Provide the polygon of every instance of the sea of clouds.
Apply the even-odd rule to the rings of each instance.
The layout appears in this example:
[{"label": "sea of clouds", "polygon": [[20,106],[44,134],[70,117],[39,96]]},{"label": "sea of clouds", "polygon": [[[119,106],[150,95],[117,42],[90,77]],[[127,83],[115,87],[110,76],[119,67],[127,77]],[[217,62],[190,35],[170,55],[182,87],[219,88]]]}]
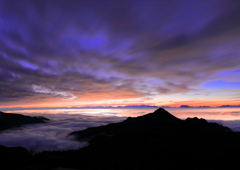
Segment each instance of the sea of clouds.
[{"label": "sea of clouds", "polygon": [[73,131],[87,129],[85,128],[96,126],[103,125],[111,123],[118,122],[125,119],[124,117],[104,116],[93,116],[74,114],[42,114],[41,116],[51,119],[48,123],[36,124],[27,125],[23,127],[2,131],[0,134],[0,145],[12,147],[17,146],[21,146],[26,148],[33,153],[44,151],[63,150],[72,150],[81,148],[86,146],[89,144],[86,142],[79,142],[75,140],[73,136],[69,136],[67,135]]},{"label": "sea of clouds", "polygon": [[227,120],[229,121],[225,120],[208,120],[208,122],[214,122],[224,126],[229,127],[232,131],[236,132],[240,132],[240,120]]},{"label": "sea of clouds", "polygon": [[[80,114],[71,114],[75,112],[61,112],[52,114],[41,112],[37,113],[20,113],[22,114],[32,116],[43,116],[49,119],[48,123],[26,125],[20,128],[15,128],[7,130],[0,132],[0,145],[11,147],[20,146],[27,148],[31,153],[35,153],[45,151],[50,151],[59,150],[57,151],[66,150],[73,150],[81,148],[87,146],[89,142],[80,142],[76,141],[74,137],[69,135],[71,132],[85,129],[89,127],[104,125],[111,123],[119,122],[124,120],[128,117],[121,117],[115,112],[97,113],[97,112],[92,115],[87,115],[90,113]],[[240,120],[233,120],[229,121],[223,120],[207,120],[210,122],[215,122],[228,127],[235,131],[240,131]],[[217,116],[223,113],[213,113]],[[137,115],[140,113],[136,110]],[[213,114],[212,112],[207,114]]]}]

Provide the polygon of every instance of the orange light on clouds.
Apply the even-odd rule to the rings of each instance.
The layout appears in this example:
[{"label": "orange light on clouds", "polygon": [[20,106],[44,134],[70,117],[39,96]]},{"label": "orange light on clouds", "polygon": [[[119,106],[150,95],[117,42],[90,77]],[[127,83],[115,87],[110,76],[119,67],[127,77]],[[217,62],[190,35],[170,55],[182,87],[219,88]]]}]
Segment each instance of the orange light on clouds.
[{"label": "orange light on clouds", "polygon": [[178,107],[182,105],[187,105],[193,107],[204,106],[217,107],[223,105],[240,105],[240,101],[229,99],[227,100],[198,100],[190,101],[192,100],[187,101],[183,101],[175,102],[167,104],[166,105],[173,107]]}]

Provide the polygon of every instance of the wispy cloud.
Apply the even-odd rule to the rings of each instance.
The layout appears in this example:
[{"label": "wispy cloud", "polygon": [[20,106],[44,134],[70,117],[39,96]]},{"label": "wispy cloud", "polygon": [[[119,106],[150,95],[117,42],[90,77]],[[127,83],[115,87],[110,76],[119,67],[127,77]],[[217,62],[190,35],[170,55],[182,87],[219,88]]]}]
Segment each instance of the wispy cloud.
[{"label": "wispy cloud", "polygon": [[[55,96],[61,96],[66,98],[67,99],[61,99],[64,100],[73,100],[77,98],[78,97],[70,93],[66,92],[55,91],[45,87],[38,86],[34,84],[33,83],[32,87],[35,92],[45,94],[51,94]],[[70,98],[67,98],[68,96]]]}]

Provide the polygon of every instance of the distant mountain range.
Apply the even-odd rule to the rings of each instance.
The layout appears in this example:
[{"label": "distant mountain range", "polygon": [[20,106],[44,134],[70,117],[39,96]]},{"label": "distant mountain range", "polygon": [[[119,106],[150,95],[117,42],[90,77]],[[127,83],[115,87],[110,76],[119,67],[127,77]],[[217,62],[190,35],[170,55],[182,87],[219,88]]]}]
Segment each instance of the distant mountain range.
[{"label": "distant mountain range", "polygon": [[[233,132],[227,127],[222,126],[216,123],[208,123],[205,119],[193,118],[189,118],[182,120],[174,116],[162,108],[158,108],[155,112],[134,118],[130,117],[123,121],[118,123],[114,123],[97,127],[88,128],[84,130],[72,132],[69,136],[75,136],[77,141],[89,141],[89,146],[78,150],[66,151],[43,152],[35,155],[28,155],[25,151],[20,148],[15,148],[18,156],[14,155],[13,148],[10,152],[5,151],[12,148],[3,148],[5,152],[1,152],[0,146],[0,169],[34,169],[49,170],[58,167],[63,167],[82,170],[125,170],[131,169],[142,170],[151,169],[149,170],[170,169],[192,169],[197,170],[204,169],[234,169],[239,166],[240,152],[240,132]],[[1,153],[5,153],[5,155],[1,157]],[[17,157],[21,157],[21,161],[18,160]]]},{"label": "distant mountain range", "polygon": [[[46,110],[63,109],[110,109],[133,108],[153,108],[157,109],[158,107],[159,106],[149,105],[129,105],[125,106],[94,106],[76,107],[36,107],[28,108],[18,107],[8,108],[10,107],[0,108],[0,109],[4,111],[8,111],[23,110]],[[178,107],[164,106],[160,106],[163,108],[211,108],[228,107],[240,107],[240,105],[223,105],[215,107],[205,106],[192,106],[186,105],[182,105]]]}]

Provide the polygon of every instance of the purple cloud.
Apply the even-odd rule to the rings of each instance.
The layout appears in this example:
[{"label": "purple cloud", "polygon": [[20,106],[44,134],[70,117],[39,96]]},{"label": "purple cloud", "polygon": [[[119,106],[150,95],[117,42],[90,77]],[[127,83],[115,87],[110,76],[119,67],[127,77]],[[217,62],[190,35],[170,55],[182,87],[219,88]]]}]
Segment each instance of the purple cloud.
[{"label": "purple cloud", "polygon": [[[239,18],[240,2],[233,0],[174,1],[137,1],[133,0],[127,1],[69,1],[65,0],[57,1],[36,1],[26,0],[22,1],[4,0],[0,2],[0,89],[1,93],[0,100],[4,105],[30,102],[34,100],[52,98],[58,101],[71,99],[77,101],[87,101],[98,100],[107,94],[115,99],[150,97],[154,95],[184,93],[198,91],[202,84],[208,81],[218,80],[222,77],[216,76],[218,72],[239,70],[240,57],[239,48],[240,29]],[[112,96],[118,90],[118,96]]]}]

